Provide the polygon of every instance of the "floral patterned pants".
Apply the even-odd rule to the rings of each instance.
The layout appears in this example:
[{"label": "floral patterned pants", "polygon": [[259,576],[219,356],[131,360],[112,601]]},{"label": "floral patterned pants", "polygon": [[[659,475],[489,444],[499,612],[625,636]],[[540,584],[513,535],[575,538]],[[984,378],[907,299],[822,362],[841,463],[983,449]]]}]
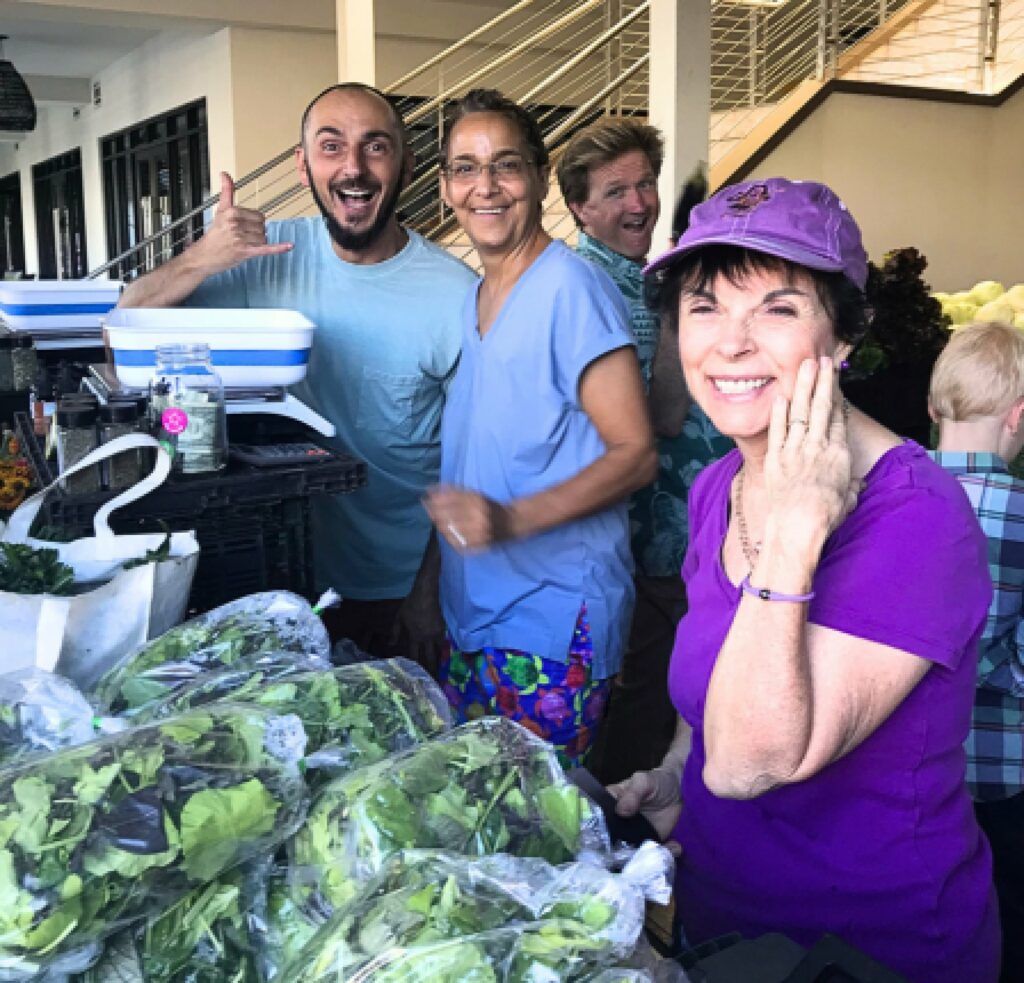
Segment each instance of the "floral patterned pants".
[{"label": "floral patterned pants", "polygon": [[458,650],[450,634],[438,676],[458,724],[488,715],[501,715],[513,720],[554,745],[563,766],[568,768],[584,764],[597,728],[603,717],[611,681],[592,679],[592,641],[584,603],[576,623],[566,663],[562,663],[520,650],[489,647],[471,653]]}]

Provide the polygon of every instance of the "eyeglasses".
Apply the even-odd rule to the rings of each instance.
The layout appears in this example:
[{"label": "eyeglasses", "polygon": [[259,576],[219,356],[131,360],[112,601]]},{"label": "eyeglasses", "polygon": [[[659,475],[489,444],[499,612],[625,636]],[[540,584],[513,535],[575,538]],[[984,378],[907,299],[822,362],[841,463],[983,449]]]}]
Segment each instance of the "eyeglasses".
[{"label": "eyeglasses", "polygon": [[518,155],[509,155],[485,163],[469,160],[459,160],[451,164],[441,166],[442,170],[451,182],[465,185],[476,183],[486,169],[497,182],[514,182],[522,179],[528,166],[534,162]]}]

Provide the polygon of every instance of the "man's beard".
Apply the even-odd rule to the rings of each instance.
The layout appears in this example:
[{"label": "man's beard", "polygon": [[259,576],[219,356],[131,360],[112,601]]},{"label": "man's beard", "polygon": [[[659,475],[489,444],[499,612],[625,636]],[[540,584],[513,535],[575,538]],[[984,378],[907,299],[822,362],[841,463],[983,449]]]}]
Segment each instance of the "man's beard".
[{"label": "man's beard", "polygon": [[[331,210],[320,197],[307,163],[306,171],[312,196],[321,213],[331,239],[341,249],[348,252],[361,252],[369,248],[382,234],[394,215],[402,189],[401,184],[397,182],[389,195],[381,199],[375,220],[369,228],[358,232],[347,229],[338,221]],[[346,184],[354,190],[360,186],[352,184]]]}]

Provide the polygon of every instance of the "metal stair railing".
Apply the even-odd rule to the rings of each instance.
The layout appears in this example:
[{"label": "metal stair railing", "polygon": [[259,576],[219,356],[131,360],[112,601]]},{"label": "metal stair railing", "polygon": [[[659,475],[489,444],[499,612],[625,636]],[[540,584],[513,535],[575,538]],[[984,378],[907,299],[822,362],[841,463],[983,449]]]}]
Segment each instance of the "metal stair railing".
[{"label": "metal stair railing", "polygon": [[717,0],[712,7],[711,167],[720,163],[778,108],[782,113],[786,99],[808,80],[823,84],[833,78],[980,93],[998,92],[1024,72],[1024,0],[755,0]]}]

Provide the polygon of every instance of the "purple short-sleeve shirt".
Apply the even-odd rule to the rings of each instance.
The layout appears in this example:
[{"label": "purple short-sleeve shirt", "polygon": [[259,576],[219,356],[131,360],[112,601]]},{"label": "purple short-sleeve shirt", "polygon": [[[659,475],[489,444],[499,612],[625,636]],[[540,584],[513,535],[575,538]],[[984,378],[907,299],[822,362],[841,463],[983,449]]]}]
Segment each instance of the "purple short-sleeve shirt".
[{"label": "purple short-sleeve shirt", "polygon": [[690,609],[678,627],[669,680],[672,700],[695,733],[683,780],[684,810],[675,833],[684,850],[677,878],[677,910],[692,944],[735,930],[749,937],[777,930],[808,946],[831,931],[917,983],[990,983],[997,978],[999,942],[989,849],[976,824],[964,781],[964,743],[971,717],[978,641],[991,597],[984,538],[962,491],[916,444],[908,442],[884,455],[870,472],[856,508],[827,542],[813,582],[816,595],[807,615],[812,623],[909,652],[933,663],[928,673],[883,725],[860,746],[809,780],[742,801],[714,797],[704,785],[703,711],[710,673],[739,605],[739,590],[725,575],[720,556],[728,522],[729,487],[741,461],[734,451],[701,474],[690,496],[691,543],[683,569]]}]

